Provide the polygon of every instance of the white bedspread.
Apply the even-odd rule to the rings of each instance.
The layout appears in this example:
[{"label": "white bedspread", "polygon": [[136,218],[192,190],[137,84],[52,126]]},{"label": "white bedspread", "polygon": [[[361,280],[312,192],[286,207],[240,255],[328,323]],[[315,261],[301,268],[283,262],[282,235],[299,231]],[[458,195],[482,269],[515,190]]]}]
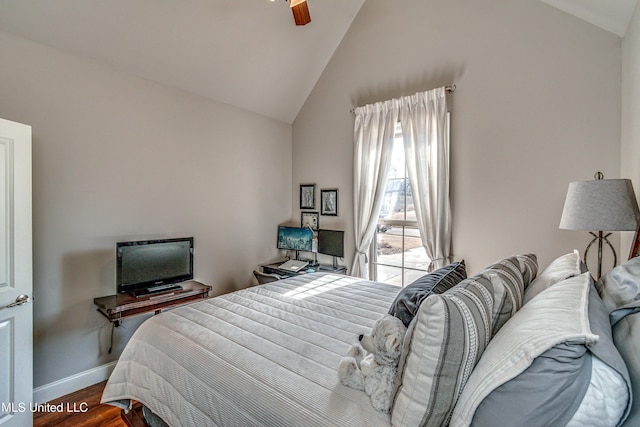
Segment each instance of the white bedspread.
[{"label": "white bedspread", "polygon": [[390,416],[375,411],[365,393],[340,385],[337,375],[338,362],[359,334],[368,332],[376,320],[387,311],[399,288],[394,286],[337,275],[314,273],[250,288],[168,311],[146,321],[131,338],[107,384],[102,399],[102,403],[114,403],[119,400],[133,399],[141,402],[172,426],[331,426],[390,426]]}]

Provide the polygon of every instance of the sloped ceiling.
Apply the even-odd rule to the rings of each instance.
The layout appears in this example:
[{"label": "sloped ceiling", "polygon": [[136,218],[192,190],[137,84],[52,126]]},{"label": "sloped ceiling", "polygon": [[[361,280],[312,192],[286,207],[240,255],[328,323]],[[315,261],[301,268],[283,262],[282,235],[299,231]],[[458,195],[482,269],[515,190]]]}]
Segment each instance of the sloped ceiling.
[{"label": "sloped ceiling", "polygon": [[624,36],[634,11],[637,6],[638,0],[540,0],[581,19],[622,37]]},{"label": "sloped ceiling", "polygon": [[312,22],[305,26],[296,26],[288,2],[279,0],[1,0],[0,5],[0,30],[68,52],[93,59],[119,70],[289,123],[293,121],[365,0],[308,0]]},{"label": "sloped ceiling", "polygon": [[[135,75],[279,120],[292,123],[365,0],[308,0],[312,22],[302,27],[295,26],[288,2],[281,0],[0,0],[0,30],[74,54],[90,58],[126,73]],[[638,0],[540,0],[548,4],[623,37]]]}]

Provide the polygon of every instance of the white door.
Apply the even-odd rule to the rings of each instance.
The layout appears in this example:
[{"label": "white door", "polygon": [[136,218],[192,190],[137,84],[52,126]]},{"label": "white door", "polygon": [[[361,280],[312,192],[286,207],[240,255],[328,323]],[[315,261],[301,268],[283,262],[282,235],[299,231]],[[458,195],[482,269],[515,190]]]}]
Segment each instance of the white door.
[{"label": "white door", "polygon": [[32,213],[31,190],[31,127],[0,119],[0,427],[32,426],[31,404],[33,397],[33,322],[31,298],[32,292]]}]

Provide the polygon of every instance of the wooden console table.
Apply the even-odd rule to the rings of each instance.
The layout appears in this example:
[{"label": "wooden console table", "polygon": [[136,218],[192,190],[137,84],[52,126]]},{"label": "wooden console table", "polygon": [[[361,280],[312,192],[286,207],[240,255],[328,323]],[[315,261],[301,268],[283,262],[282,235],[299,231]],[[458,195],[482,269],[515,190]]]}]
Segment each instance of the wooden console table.
[{"label": "wooden console table", "polygon": [[183,290],[178,290],[162,293],[146,295],[142,297],[135,297],[129,294],[118,294],[94,298],[94,303],[98,308],[96,309],[117,327],[121,320],[125,318],[151,312],[158,314],[165,309],[174,307],[198,300],[204,299],[208,297],[211,287],[195,281],[187,281],[180,284]]}]

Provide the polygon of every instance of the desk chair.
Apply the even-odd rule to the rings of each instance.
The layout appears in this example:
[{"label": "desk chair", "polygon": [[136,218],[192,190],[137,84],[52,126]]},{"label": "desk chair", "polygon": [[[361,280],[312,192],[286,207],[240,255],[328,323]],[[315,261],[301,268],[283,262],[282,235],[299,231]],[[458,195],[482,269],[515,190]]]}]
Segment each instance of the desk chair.
[{"label": "desk chair", "polygon": [[259,284],[263,284],[275,281],[282,279],[283,278],[276,274],[269,274],[254,270],[253,273],[256,278],[257,279]]}]

